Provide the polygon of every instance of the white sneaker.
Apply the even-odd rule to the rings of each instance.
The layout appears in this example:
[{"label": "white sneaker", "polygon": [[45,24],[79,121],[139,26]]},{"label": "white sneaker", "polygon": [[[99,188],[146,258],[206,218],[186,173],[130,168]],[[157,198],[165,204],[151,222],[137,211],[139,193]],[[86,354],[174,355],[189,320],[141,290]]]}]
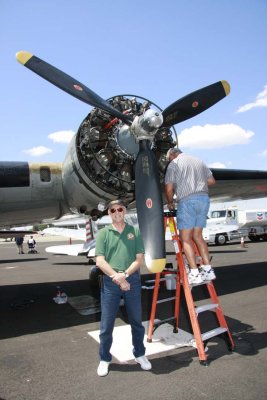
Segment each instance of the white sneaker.
[{"label": "white sneaker", "polygon": [[188,275],[188,279],[189,285],[194,284],[200,284],[204,282],[202,278],[201,273],[198,271],[196,274],[191,271]]},{"label": "white sneaker", "polygon": [[200,269],[201,275],[203,280],[208,281],[216,279],[216,276],[213,269],[210,265],[202,265]]},{"label": "white sneaker", "polygon": [[135,358],[135,361],[140,364],[141,368],[144,370],[150,370],[152,367],[151,363],[149,361],[146,357],[145,355],[143,356],[142,356]]},{"label": "white sneaker", "polygon": [[107,375],[108,375],[109,371],[109,366],[110,362],[104,361],[100,361],[97,371],[98,376],[103,377]]}]

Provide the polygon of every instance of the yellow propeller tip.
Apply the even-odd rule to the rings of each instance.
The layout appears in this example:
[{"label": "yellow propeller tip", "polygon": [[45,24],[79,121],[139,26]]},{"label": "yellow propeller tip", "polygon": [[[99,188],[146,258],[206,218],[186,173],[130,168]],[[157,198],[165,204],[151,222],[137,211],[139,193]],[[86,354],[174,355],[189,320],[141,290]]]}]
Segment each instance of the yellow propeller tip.
[{"label": "yellow propeller tip", "polygon": [[165,267],[166,263],[166,259],[156,259],[152,260],[152,259],[148,262],[146,262],[146,265],[149,271],[153,273],[157,273],[162,271]]},{"label": "yellow propeller tip", "polygon": [[227,81],[223,80],[221,82],[227,97],[228,93],[229,94],[231,89],[230,85]]},{"label": "yellow propeller tip", "polygon": [[18,61],[22,64],[25,65],[33,55],[30,53],[26,51],[20,51],[16,53],[16,57],[17,61]]}]

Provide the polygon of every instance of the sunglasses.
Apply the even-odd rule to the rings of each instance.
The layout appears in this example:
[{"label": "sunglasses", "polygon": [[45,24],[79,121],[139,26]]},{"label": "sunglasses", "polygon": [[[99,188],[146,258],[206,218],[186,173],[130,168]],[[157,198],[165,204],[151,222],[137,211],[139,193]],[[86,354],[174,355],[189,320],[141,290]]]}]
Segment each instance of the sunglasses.
[{"label": "sunglasses", "polygon": [[120,208],[114,209],[115,208],[110,209],[110,211],[113,215],[116,211],[119,212],[123,212],[124,209],[121,207]]}]

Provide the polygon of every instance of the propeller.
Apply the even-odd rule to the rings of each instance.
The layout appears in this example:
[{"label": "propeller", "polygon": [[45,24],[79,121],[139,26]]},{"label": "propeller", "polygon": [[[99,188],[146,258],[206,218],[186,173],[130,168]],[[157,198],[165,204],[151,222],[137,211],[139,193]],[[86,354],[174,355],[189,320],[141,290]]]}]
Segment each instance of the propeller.
[{"label": "propeller", "polygon": [[138,219],[141,233],[145,246],[145,259],[147,268],[154,273],[162,271],[164,268],[166,263],[165,254],[165,237],[164,226],[163,205],[161,192],[161,188],[157,163],[155,156],[151,148],[151,144],[149,140],[140,140],[139,145],[139,152],[135,164],[135,191],[136,205],[138,212]]},{"label": "propeller", "polygon": [[[135,164],[135,194],[138,217],[141,234],[144,242],[146,257],[146,265],[151,272],[159,272],[163,270],[166,264],[165,253],[165,236],[164,227],[163,204],[161,192],[160,176],[156,159],[151,147],[151,140],[153,140],[153,133],[149,138],[149,134],[139,137],[139,152]],[[66,92],[80,100],[92,106],[103,110],[134,128],[133,118],[129,115],[123,114],[106,101],[84,85],[55,67],[28,52],[21,51],[16,54],[17,60],[26,67]],[[168,127],[193,117],[207,109],[229,94],[230,90],[228,82],[224,81],[220,81],[198,90],[187,95],[168,106],[162,113],[163,121],[160,127]]]},{"label": "propeller", "polygon": [[91,90],[78,81],[57,68],[26,51],[21,51],[16,54],[17,60],[26,67],[59,88],[80,100],[94,107],[99,108],[107,112],[113,116],[118,118],[128,125],[132,123],[132,117],[124,114],[119,111],[113,107],[106,101]]},{"label": "propeller", "polygon": [[163,118],[163,122],[162,127],[169,127],[178,123],[182,122],[199,114],[212,106],[222,99],[230,93],[230,86],[228,82],[223,80],[210,85],[193,92],[183,97],[170,105],[162,112]]}]

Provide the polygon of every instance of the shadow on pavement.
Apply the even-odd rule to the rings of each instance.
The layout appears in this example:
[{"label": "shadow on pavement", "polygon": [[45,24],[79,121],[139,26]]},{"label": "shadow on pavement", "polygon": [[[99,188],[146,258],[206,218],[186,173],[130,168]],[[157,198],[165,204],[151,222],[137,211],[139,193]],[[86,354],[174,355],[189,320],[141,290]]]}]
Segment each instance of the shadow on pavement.
[{"label": "shadow on pavement", "polygon": [[[86,315],[81,315],[68,304],[56,304],[53,300],[58,284],[69,297],[89,295],[99,301],[99,291],[97,286],[88,280],[53,282],[37,284],[9,285],[0,287],[0,299],[1,321],[0,339],[14,337],[65,328],[71,326],[93,323],[99,323],[100,314]],[[266,263],[254,263],[216,268],[217,277],[215,285],[218,296],[246,290],[266,285]],[[229,316],[225,316],[236,344],[236,351],[248,355],[254,354],[260,349],[267,346],[267,333],[256,333],[253,327],[241,321],[233,319]],[[153,294],[153,290],[142,290],[143,312],[143,321],[149,320]],[[184,298],[182,294],[179,324],[180,328],[188,332],[192,331]],[[157,308],[157,317],[161,320],[174,315],[172,302],[168,302]],[[203,321],[205,331],[214,328],[214,313],[207,312]],[[194,301],[207,298],[206,287],[201,286],[194,288]],[[159,293],[161,298],[171,297],[176,292],[167,290],[162,286]],[[127,317],[123,306],[117,316],[127,323]],[[144,274],[141,279],[143,284],[149,279],[153,279],[154,274]],[[202,324],[202,316],[199,323]],[[177,370],[177,364],[173,367]],[[215,341],[220,339],[214,337]],[[225,354],[225,350],[220,354]]]},{"label": "shadow on pavement", "polygon": [[48,260],[47,256],[46,258],[36,257],[37,256],[33,254],[32,257],[28,258],[22,257],[24,258],[18,259],[8,259],[0,260],[0,264],[18,263],[33,262],[39,261]]}]

